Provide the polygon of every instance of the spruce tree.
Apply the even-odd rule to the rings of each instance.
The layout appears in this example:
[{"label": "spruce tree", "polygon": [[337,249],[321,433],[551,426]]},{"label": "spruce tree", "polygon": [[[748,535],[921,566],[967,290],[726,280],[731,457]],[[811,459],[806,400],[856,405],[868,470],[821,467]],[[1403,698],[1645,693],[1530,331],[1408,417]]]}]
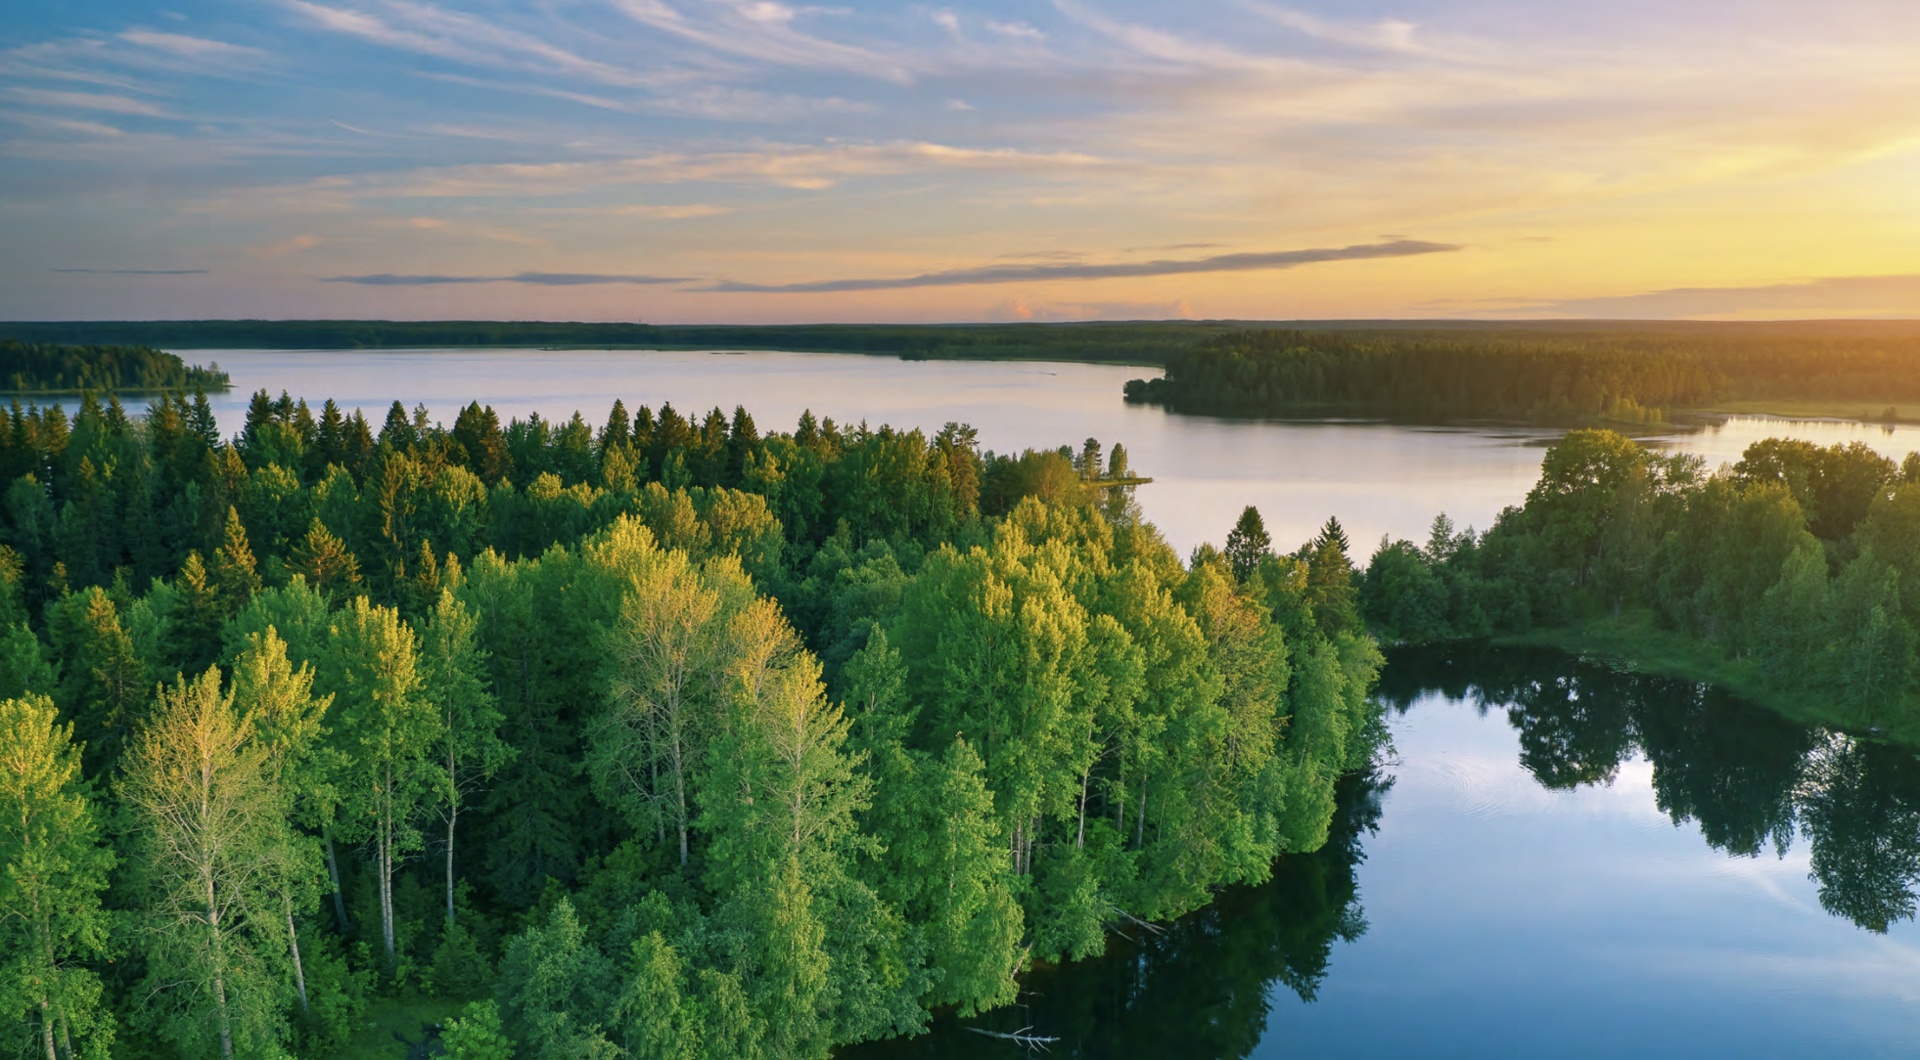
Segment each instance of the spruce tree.
[{"label": "spruce tree", "polygon": [[1271,539],[1256,507],[1249,505],[1244,510],[1226,540],[1224,553],[1236,580],[1244,584],[1249,580],[1261,560],[1271,553]]}]

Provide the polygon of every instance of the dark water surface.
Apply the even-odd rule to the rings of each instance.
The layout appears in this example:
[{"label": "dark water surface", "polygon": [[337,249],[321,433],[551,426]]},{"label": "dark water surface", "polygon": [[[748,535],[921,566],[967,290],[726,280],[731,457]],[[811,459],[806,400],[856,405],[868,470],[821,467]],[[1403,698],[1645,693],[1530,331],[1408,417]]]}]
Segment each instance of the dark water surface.
[{"label": "dark water surface", "polygon": [[1920,875],[1920,766],[1912,752],[1794,723],[1697,685],[1617,672],[1554,652],[1477,647],[1395,654],[1383,680],[1397,752],[1391,763],[1348,786],[1329,847],[1314,855],[1283,859],[1268,885],[1225,890],[1214,905],[1151,936],[1132,929],[1101,959],[1034,972],[1018,1006],[971,1019],[939,1018],[928,1036],[847,1050],[845,1057],[1016,1057],[1023,1049],[968,1028],[1053,1036],[1047,1055],[1073,1057],[1912,1057],[1920,1052],[1920,935],[1912,921]]}]

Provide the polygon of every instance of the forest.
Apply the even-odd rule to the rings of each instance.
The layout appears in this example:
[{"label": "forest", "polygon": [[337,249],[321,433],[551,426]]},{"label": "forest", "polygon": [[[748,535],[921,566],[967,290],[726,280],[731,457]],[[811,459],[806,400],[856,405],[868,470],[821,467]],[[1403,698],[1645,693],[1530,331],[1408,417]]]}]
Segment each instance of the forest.
[{"label": "forest", "polygon": [[1673,412],[1706,408],[1728,400],[1769,402],[1854,401],[1873,414],[1894,403],[1920,401],[1920,336],[1907,329],[1699,328],[1580,331],[1571,326],[1548,330],[1247,330],[1207,340],[1166,359],[1164,377],[1129,380],[1124,389],[1129,402],[1158,404],[1176,412],[1284,417],[1363,416],[1427,423],[1481,420],[1560,426],[1660,424]]},{"label": "forest", "polygon": [[[445,1022],[441,1043],[456,1059],[822,1057],[841,1044],[918,1032],[935,1009],[969,1015],[1007,1005],[1032,971],[1103,952],[1110,935],[1207,906],[1221,885],[1267,881],[1280,854],[1318,851],[1334,832],[1341,780],[1368,765],[1385,734],[1370,692],[1381,664],[1339,523],[1288,555],[1242,532],[1183,561],[1138,514],[1137,475],[1120,444],[994,455],[960,423],[929,434],[803,416],[790,431],[761,432],[749,412],[614,404],[604,422],[500,419],[474,402],[448,428],[395,403],[383,420],[260,392],[236,437],[223,437],[204,396],[163,395],[134,415],[113,398],[0,411],[0,782],[0,995],[21,1056],[72,1057],[332,1057],[381,1049],[363,1037],[383,1011]],[[1332,881],[1300,899],[1343,906]],[[1313,938],[1294,961],[1311,977]]]},{"label": "forest", "polygon": [[1546,453],[1540,478],[1521,506],[1508,508],[1481,534],[1437,517],[1427,541],[1382,540],[1359,583],[1359,605],[1371,628],[1390,644],[1495,636],[1556,638],[1606,651],[1611,640],[1623,655],[1665,652],[1670,665],[1796,714],[1893,735],[1911,743],[1920,737],[1916,681],[1920,676],[1920,453],[1896,464],[1860,443],[1822,447],[1801,440],[1769,439],[1753,443],[1737,463],[1709,472],[1697,457],[1660,454],[1608,429],[1573,430]]},{"label": "forest", "polygon": [[187,366],[177,355],[146,346],[77,346],[0,340],[0,391],[35,394],[131,391],[226,389],[230,378],[217,367]]}]

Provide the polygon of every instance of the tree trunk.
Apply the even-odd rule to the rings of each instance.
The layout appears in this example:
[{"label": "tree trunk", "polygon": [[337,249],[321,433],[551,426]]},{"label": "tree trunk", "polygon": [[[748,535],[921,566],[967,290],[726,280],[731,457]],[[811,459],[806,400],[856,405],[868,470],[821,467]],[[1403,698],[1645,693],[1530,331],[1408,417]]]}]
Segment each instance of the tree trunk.
[{"label": "tree trunk", "polygon": [[677,805],[677,821],[679,841],[679,861],[683,867],[687,864],[689,855],[688,828],[688,819],[682,751],[681,735],[679,729],[679,718],[676,710],[673,738],[673,768]]},{"label": "tree trunk", "polygon": [[222,1060],[231,1060],[233,1053],[231,1026],[224,980],[224,959],[213,880],[209,877],[206,881],[207,904],[213,959],[213,990],[216,1001]]},{"label": "tree trunk", "polygon": [[1082,792],[1079,805],[1079,821],[1075,845],[1076,849],[1083,849],[1086,812],[1091,769],[1083,775]]},{"label": "tree trunk", "polygon": [[322,831],[325,856],[332,888],[332,896],[340,929],[344,934],[351,930],[344,903],[334,847],[330,833],[330,826],[323,826]]},{"label": "tree trunk", "polygon": [[[72,1048],[63,1014],[56,1011],[48,994],[42,994],[40,1004],[49,1060],[71,1060]],[[34,924],[49,970],[58,967],[49,918],[42,910],[40,898],[36,892],[32,902]],[[56,1021],[59,1025],[57,1047],[54,1033]]]},{"label": "tree trunk", "polygon": [[59,1060],[55,1048],[55,1042],[53,1030],[53,1018],[47,1000],[43,997],[40,1002],[40,1010],[42,1026],[42,1032],[47,1060]]},{"label": "tree trunk", "polygon": [[453,927],[455,920],[454,894],[455,896],[454,857],[455,829],[457,820],[457,808],[449,806],[446,859],[446,913],[448,926]]},{"label": "tree trunk", "polygon": [[1144,822],[1147,797],[1147,793],[1144,783],[1140,798],[1140,805],[1136,825],[1136,849],[1141,849],[1144,844]]},{"label": "tree trunk", "polygon": [[[460,791],[457,772],[457,762],[452,748],[454,743],[449,737],[447,771],[449,798],[447,819],[446,870],[446,915],[449,928],[453,926],[455,920],[454,897],[454,870],[456,826],[460,800]],[[452,732],[452,724],[448,722],[448,731]]]},{"label": "tree trunk", "polygon": [[385,771],[386,789],[382,794],[380,814],[377,858],[379,875],[379,894],[381,909],[383,941],[390,969],[397,964],[393,915],[391,880],[392,875],[393,819],[393,791],[392,772],[390,764]]},{"label": "tree trunk", "polygon": [[283,893],[286,921],[297,991],[303,1015],[310,1014],[307,990],[304,978],[303,964],[298,945],[297,931],[293,915],[290,895]]}]

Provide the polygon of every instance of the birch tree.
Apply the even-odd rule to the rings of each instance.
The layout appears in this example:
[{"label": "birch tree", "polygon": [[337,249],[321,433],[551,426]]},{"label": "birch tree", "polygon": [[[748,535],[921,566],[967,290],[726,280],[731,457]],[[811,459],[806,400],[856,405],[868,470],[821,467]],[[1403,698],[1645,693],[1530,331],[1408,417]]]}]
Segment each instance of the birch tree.
[{"label": "birch tree", "polygon": [[184,1050],[202,1054],[216,1045],[222,1058],[257,1051],[281,1033],[284,994],[274,964],[282,945],[273,927],[271,881],[280,807],[265,744],[255,739],[254,723],[238,714],[231,691],[223,691],[217,667],[162,690],[149,720],[128,749],[121,793],[133,814],[136,870],[143,889],[141,937],[149,967],[143,998],[162,1035]]},{"label": "birch tree", "polygon": [[270,818],[273,833],[266,884],[279,903],[279,923],[283,927],[296,994],[303,1014],[310,1012],[304,964],[301,957],[296,914],[310,911],[318,901],[319,843],[296,827],[295,820],[311,816],[308,808],[330,796],[320,742],[321,724],[331,697],[312,697],[313,669],[304,663],[296,671],[289,662],[285,645],[271,626],[264,634],[250,634],[235,666],[233,682],[236,708],[254,728],[280,805]]},{"label": "birch tree", "polygon": [[724,632],[721,594],[708,587],[684,553],[667,553],[635,574],[621,605],[618,621],[602,642],[610,658],[609,705],[592,731],[586,764],[600,797],[622,812],[637,830],[652,826],[662,839],[670,827],[677,841],[680,865],[687,864],[694,807],[690,773],[703,755],[714,712],[713,694]]},{"label": "birch tree", "polygon": [[107,921],[98,904],[114,859],[100,844],[94,810],[83,793],[79,749],[72,744],[72,725],[58,725],[53,702],[42,695],[0,701],[0,1017],[12,1017],[23,1032],[32,1034],[32,1050],[52,1060],[106,1055],[115,1024],[101,1002],[101,982],[80,960],[106,955]]},{"label": "birch tree", "polygon": [[417,641],[396,610],[372,605],[364,596],[337,614],[331,631],[326,671],[327,684],[336,701],[335,742],[343,759],[341,794],[345,809],[370,849],[378,886],[383,947],[390,967],[397,963],[392,883],[401,863],[423,845],[417,822],[425,804],[444,781],[433,755],[444,728],[432,702],[422,694]]},{"label": "birch tree", "polygon": [[504,719],[484,681],[487,659],[477,640],[478,619],[448,590],[443,590],[431,615],[415,627],[420,646],[422,693],[440,724],[440,742],[435,761],[442,771],[439,777],[438,812],[446,827],[445,854],[446,917],[449,927],[455,922],[456,825],[467,801],[514,753],[499,739],[499,728]]}]

